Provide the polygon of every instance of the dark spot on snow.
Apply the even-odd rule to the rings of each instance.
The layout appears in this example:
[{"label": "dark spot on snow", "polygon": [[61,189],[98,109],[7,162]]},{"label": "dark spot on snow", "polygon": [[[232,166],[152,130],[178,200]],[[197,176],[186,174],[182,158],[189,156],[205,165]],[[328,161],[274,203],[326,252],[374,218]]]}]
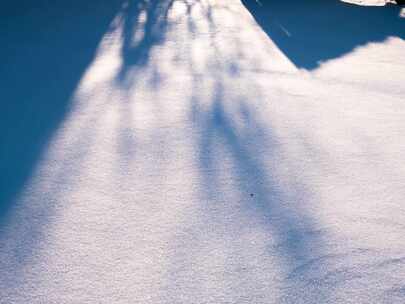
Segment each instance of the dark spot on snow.
[{"label": "dark spot on snow", "polygon": [[233,64],[230,64],[228,68],[229,68],[229,71],[230,75],[239,75],[239,68],[235,63],[231,63]]}]

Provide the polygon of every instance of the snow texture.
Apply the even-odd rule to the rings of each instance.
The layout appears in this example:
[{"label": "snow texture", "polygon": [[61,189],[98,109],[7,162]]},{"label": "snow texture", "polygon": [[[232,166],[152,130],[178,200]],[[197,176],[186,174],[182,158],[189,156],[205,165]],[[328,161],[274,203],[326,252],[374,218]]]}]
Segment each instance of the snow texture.
[{"label": "snow texture", "polygon": [[255,0],[185,0],[4,1],[0,13],[1,61],[0,68],[0,304],[72,303],[171,303],[281,303],[357,303],[405,303],[405,22],[398,5],[362,6],[331,0],[287,1]]}]

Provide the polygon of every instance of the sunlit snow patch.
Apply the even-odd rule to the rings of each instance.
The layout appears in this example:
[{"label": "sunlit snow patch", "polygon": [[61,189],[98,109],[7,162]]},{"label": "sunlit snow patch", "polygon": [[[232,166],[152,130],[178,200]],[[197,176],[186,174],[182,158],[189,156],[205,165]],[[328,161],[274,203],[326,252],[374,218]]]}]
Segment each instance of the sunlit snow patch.
[{"label": "sunlit snow patch", "polygon": [[342,0],[342,2],[345,2],[358,5],[369,6],[382,6],[386,5],[387,1],[385,0]]}]

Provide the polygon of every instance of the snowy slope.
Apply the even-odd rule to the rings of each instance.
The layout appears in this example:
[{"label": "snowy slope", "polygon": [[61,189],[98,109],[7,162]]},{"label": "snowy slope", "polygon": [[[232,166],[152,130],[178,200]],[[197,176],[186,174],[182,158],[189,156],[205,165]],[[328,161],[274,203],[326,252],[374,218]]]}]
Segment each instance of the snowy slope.
[{"label": "snowy slope", "polygon": [[405,59],[404,22],[397,6],[361,7],[334,1],[296,1],[176,0],[71,2],[42,0],[34,7],[28,3],[17,8],[10,4],[1,22],[1,33],[6,46],[0,51],[2,79],[0,125],[0,193],[0,303],[293,303],[405,303]]}]

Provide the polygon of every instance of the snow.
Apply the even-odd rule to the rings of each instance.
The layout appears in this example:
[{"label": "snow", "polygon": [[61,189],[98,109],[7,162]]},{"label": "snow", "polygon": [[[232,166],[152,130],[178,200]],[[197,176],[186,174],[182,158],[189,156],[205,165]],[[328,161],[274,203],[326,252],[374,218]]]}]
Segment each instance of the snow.
[{"label": "snow", "polygon": [[0,138],[0,303],[335,303],[405,303],[405,101],[405,58],[404,23],[399,6],[361,6],[335,1],[287,1],[219,0],[82,1],[45,1],[5,3],[0,20],[2,40]]},{"label": "snow", "polygon": [[342,2],[346,2],[348,3],[360,5],[367,6],[383,6],[387,4],[387,3],[391,3],[391,1],[383,0],[365,0],[367,1],[361,0],[345,0]]}]

